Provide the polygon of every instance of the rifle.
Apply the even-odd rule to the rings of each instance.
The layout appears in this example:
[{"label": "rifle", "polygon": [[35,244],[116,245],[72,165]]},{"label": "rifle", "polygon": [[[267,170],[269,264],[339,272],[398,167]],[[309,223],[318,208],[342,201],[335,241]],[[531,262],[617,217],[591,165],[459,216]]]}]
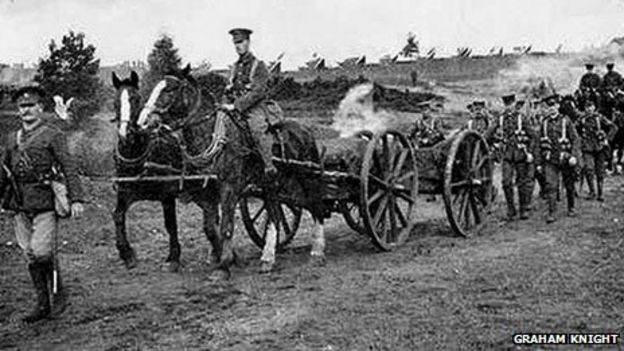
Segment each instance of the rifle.
[{"label": "rifle", "polygon": [[16,203],[21,206],[22,204],[22,195],[18,187],[17,183],[13,174],[11,170],[3,162],[2,168],[6,174],[12,193],[6,194],[3,196],[3,200],[2,207],[4,207],[8,204],[11,194],[15,197]]}]

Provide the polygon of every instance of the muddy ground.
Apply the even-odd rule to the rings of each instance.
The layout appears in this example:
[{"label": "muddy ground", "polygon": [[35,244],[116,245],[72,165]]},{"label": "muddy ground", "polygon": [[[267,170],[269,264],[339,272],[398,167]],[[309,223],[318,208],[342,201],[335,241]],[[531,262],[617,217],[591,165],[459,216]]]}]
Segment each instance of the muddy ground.
[{"label": "muddy ground", "polygon": [[278,256],[279,270],[269,275],[258,275],[257,265],[260,252],[237,225],[236,246],[245,258],[228,283],[207,282],[209,245],[200,230],[200,213],[193,205],[178,205],[183,266],[181,273],[169,273],[165,264],[167,241],[157,204],[141,203],[132,209],[129,219],[130,238],[141,259],[137,269],[126,270],[117,256],[110,213],[114,194],[109,183],[85,180],[92,199],[84,219],[62,222],[62,268],[73,302],[61,319],[26,326],[18,322],[29,309],[34,296],[22,255],[14,244],[12,227],[4,216],[0,238],[0,349],[113,350],[168,350],[191,349],[214,350],[341,350],[493,349],[513,348],[512,333],[526,332],[623,332],[624,320],[624,227],[622,177],[608,178],[605,204],[581,199],[578,218],[565,218],[561,203],[560,220],[548,226],[543,219],[544,204],[539,201],[530,221],[502,223],[503,210],[499,203],[481,235],[471,239],[454,238],[443,214],[441,198],[431,204],[419,199],[419,222],[407,244],[394,252],[379,253],[367,239],[351,231],[337,215],[333,217],[326,231],[328,261],[325,267],[308,266],[310,223],[309,217],[288,250]]}]

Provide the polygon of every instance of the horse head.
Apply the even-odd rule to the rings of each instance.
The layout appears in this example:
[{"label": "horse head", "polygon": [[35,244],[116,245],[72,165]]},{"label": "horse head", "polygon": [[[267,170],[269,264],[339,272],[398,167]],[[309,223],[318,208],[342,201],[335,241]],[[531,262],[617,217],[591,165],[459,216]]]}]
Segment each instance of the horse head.
[{"label": "horse head", "polygon": [[138,126],[144,130],[162,125],[173,127],[180,125],[188,117],[193,116],[201,106],[202,101],[201,96],[201,92],[196,81],[190,74],[191,67],[188,64],[184,69],[177,71],[172,71],[156,84],[151,93],[145,105],[140,113],[138,121]]},{"label": "horse head", "polygon": [[132,71],[129,78],[119,79],[115,72],[112,73],[112,82],[117,92],[114,103],[115,117],[112,121],[118,123],[118,132],[121,138],[126,138],[128,134],[128,130],[136,127],[142,100],[139,91],[139,79],[138,74],[134,71]]}]

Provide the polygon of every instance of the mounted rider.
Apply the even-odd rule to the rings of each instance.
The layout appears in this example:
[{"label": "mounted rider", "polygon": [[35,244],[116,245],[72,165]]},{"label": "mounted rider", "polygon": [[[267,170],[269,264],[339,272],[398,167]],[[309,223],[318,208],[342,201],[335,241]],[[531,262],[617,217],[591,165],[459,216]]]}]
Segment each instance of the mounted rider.
[{"label": "mounted rider", "polygon": [[255,57],[249,50],[251,30],[244,28],[236,28],[229,31],[239,58],[233,65],[230,74],[230,81],[226,89],[226,95],[230,100],[222,107],[231,112],[235,112],[245,117],[251,131],[252,135],[265,166],[264,173],[269,177],[273,176],[278,172],[272,161],[272,155],[273,138],[269,131],[270,127],[283,119],[283,113],[276,103],[268,100],[268,86],[269,72],[264,62]]},{"label": "mounted rider", "polygon": [[602,79],[602,90],[606,92],[614,92],[618,90],[623,88],[624,84],[624,80],[619,72],[614,70],[614,63],[606,63],[607,72]]},{"label": "mounted rider", "polygon": [[595,103],[598,103],[599,92],[600,92],[602,85],[602,79],[597,73],[593,72],[594,67],[594,63],[587,63],[585,66],[587,71],[581,78],[579,84],[579,90],[578,90],[581,95],[582,102],[581,104],[584,109],[584,101],[589,99],[593,99]]}]

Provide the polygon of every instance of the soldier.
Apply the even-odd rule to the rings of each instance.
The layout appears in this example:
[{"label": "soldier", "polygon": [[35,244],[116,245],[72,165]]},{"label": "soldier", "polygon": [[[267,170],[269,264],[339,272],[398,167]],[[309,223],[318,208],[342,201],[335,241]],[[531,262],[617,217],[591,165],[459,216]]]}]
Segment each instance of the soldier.
[{"label": "soldier", "polygon": [[533,163],[535,159],[535,155],[539,156],[536,134],[529,124],[527,116],[519,112],[516,105],[514,107],[515,95],[507,95],[502,98],[505,105],[504,111],[492,127],[490,133],[497,133],[501,139],[502,177],[502,186],[507,206],[507,220],[514,220],[518,214],[515,204],[514,195],[514,183],[518,189],[519,211],[519,218],[523,220],[529,218],[528,213],[533,187]]},{"label": "soldier", "polygon": [[556,194],[558,187],[560,174],[563,179],[566,194],[568,209],[568,216],[576,216],[574,200],[575,200],[574,186],[576,175],[576,169],[580,155],[580,140],[573,124],[569,118],[558,112],[556,94],[545,98],[546,108],[539,135],[541,154],[537,169],[538,172],[543,172],[545,180],[545,194],[548,204],[548,214],[546,218],[547,223],[555,222],[556,200]]},{"label": "soldier", "polygon": [[[37,302],[34,311],[23,319],[26,323],[31,323],[52,316],[56,316],[64,310],[67,304],[67,292],[63,288],[60,279],[55,249],[58,217],[55,208],[55,197],[61,196],[54,192],[51,185],[51,180],[58,180],[58,174],[64,175],[69,200],[71,204],[71,215],[78,218],[83,212],[82,200],[83,194],[75,165],[69,154],[65,136],[61,130],[44,122],[43,103],[44,91],[36,86],[27,86],[18,90],[14,95],[13,100],[17,104],[22,123],[21,129],[8,135],[5,141],[1,178],[2,189],[4,194],[2,208],[15,212],[15,230],[17,242],[26,255],[29,262],[28,267],[37,295]],[[53,302],[51,308],[50,294]]]},{"label": "soldier", "polygon": [[437,118],[433,117],[430,112],[424,112],[421,119],[416,120],[410,132],[410,138],[416,142],[420,147],[429,147],[434,145],[443,140],[444,140],[444,134],[442,131],[443,126],[441,126]]},{"label": "soldier", "polygon": [[603,202],[603,183],[605,171],[605,164],[606,158],[611,154],[608,140],[611,140],[617,131],[615,124],[596,111],[595,105],[592,101],[588,101],[586,105],[586,109],[585,113],[580,120],[579,127],[581,135],[581,147],[583,158],[583,170],[590,192],[589,199],[596,199],[596,194],[594,190],[594,174],[596,179],[597,200]]},{"label": "soldier", "polygon": [[608,92],[606,91],[614,92],[619,89],[621,89],[624,84],[624,81],[620,73],[614,70],[614,63],[607,63],[606,68],[607,68],[607,72],[604,76],[602,80],[602,85],[603,91]]},{"label": "soldier", "polygon": [[269,128],[282,119],[282,112],[273,101],[270,105],[267,99],[268,89],[267,85],[269,73],[264,63],[253,55],[250,51],[250,39],[251,29],[237,28],[229,31],[232,36],[234,45],[239,58],[233,65],[227,91],[234,102],[222,105],[227,111],[235,111],[246,117],[249,126],[265,166],[264,172],[268,179],[276,175],[277,170],[272,161],[272,152],[273,138],[269,133]]},{"label": "soldier", "polygon": [[475,130],[481,133],[485,133],[489,128],[491,122],[491,118],[490,114],[486,109],[485,101],[478,100],[469,105],[469,111],[471,114],[470,119],[468,123],[468,129]]},{"label": "soldier", "polygon": [[602,84],[602,81],[600,77],[597,73],[593,72],[594,64],[589,63],[585,65],[587,71],[581,78],[579,85],[579,89],[583,92],[589,91],[594,92],[600,89]]}]

